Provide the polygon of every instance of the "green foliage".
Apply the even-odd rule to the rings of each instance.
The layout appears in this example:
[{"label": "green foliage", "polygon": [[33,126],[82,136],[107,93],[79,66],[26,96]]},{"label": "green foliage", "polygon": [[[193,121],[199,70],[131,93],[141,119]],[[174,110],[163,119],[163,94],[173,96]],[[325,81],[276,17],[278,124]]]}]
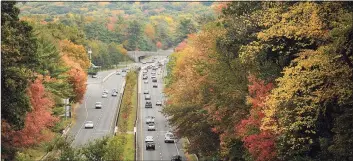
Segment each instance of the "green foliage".
[{"label": "green foliage", "polygon": [[35,39],[32,35],[32,27],[25,22],[18,20],[19,9],[14,6],[16,2],[3,2],[1,8],[1,33],[2,37],[1,42],[1,67],[2,79],[1,77],[2,99],[1,104],[2,108],[1,117],[16,129],[20,129],[24,127],[24,122],[25,114],[31,109],[29,103],[28,96],[26,95],[26,91],[28,84],[33,77],[33,72],[39,64],[36,52],[37,49]]}]

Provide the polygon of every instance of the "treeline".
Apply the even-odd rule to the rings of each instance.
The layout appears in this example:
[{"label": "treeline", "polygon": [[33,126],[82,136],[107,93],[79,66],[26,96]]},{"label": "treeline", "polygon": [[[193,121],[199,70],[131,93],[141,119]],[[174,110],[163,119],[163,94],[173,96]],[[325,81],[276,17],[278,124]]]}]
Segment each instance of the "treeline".
[{"label": "treeline", "polygon": [[1,158],[7,160],[14,160],[16,156],[21,155],[21,151],[27,148],[36,147],[55,138],[57,134],[60,134],[67,124],[62,117],[64,113],[62,98],[69,98],[71,104],[82,101],[86,90],[87,69],[90,65],[86,50],[82,44],[83,38],[81,34],[76,30],[58,25],[49,25],[33,26],[24,21],[20,21],[18,17],[20,11],[15,6],[15,2],[1,2],[1,74],[1,88],[2,92],[1,107]]},{"label": "treeline", "polygon": [[[186,38],[188,34],[197,32],[202,25],[215,19],[215,15],[211,7],[215,8],[219,7],[219,3],[205,2],[149,2],[84,2],[57,2],[53,3],[45,2],[27,2],[18,4],[22,11],[21,18],[26,19],[32,19],[37,22],[48,23],[60,23],[72,27],[76,27],[86,35],[87,39],[92,40],[99,41],[98,44],[103,44],[107,45],[113,43],[120,45],[128,51],[138,50],[143,51],[155,51],[160,48],[163,49],[168,49],[175,46]],[[95,56],[97,65],[103,65],[108,62],[102,60],[106,58],[103,53],[103,56]],[[93,49],[93,53],[102,52],[101,48],[97,49]],[[89,47],[92,44],[86,43]]]},{"label": "treeline", "polygon": [[168,67],[167,87],[165,91],[168,96],[164,113],[170,116],[169,122],[176,127],[176,134],[181,137],[187,137],[191,143],[187,149],[188,153],[196,153],[203,159],[209,160],[215,159],[241,161],[250,160],[263,161],[284,160],[288,161],[329,160],[345,161],[352,160],[353,138],[353,119],[353,4],[349,2],[233,2],[227,4],[218,19],[207,24],[201,32],[190,36],[176,48],[176,52],[172,54]]}]

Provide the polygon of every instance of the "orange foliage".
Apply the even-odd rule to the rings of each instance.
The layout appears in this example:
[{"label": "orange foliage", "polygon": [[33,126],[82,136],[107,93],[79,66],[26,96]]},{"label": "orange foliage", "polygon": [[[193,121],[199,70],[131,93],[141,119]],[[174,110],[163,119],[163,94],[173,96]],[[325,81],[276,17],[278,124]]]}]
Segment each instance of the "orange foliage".
[{"label": "orange foliage", "polygon": [[114,31],[114,24],[112,23],[108,23],[107,25],[107,29],[110,31]]},{"label": "orange foliage", "polygon": [[186,47],[187,44],[187,40],[185,40],[180,43],[178,45],[175,49],[175,52],[178,52],[182,50]]},{"label": "orange foliage", "polygon": [[22,130],[13,132],[13,144],[18,147],[25,147],[37,144],[43,141],[47,141],[52,139],[54,135],[47,129],[55,124],[59,119],[51,115],[51,109],[54,105],[54,101],[50,98],[49,98],[41,81],[41,78],[37,78],[34,83],[29,86],[28,93],[32,107],[32,112],[27,113],[25,121],[25,126]]},{"label": "orange foliage", "polygon": [[68,79],[71,85],[72,84],[73,84],[74,92],[76,95],[74,99],[77,102],[82,102],[84,95],[86,91],[86,88],[87,74],[81,67],[80,65],[72,60],[66,55],[65,55],[63,56],[62,57],[63,61],[71,68],[68,72],[69,77]]},{"label": "orange foliage", "polygon": [[156,44],[157,48],[161,49],[163,45],[162,44],[159,40]]},{"label": "orange foliage", "polygon": [[104,6],[110,4],[110,2],[98,2],[99,7],[100,6]]},{"label": "orange foliage", "polygon": [[221,3],[213,4],[212,7],[215,12],[219,14],[222,13],[222,10],[227,7],[227,6],[229,2],[219,2]]},{"label": "orange foliage", "polygon": [[147,36],[151,39],[153,40],[155,37],[155,29],[154,28],[151,24],[147,24],[144,31]]}]

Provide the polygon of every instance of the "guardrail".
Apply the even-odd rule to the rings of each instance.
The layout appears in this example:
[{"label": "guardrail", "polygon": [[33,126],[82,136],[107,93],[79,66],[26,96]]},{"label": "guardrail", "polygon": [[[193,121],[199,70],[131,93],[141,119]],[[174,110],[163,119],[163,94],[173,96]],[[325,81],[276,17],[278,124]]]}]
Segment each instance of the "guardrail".
[{"label": "guardrail", "polygon": [[118,120],[120,113],[120,109],[124,93],[125,89],[126,81],[125,79],[122,84],[122,86],[119,93],[119,100],[118,105],[115,112],[115,118],[114,116],[115,123],[113,127],[111,127],[113,130],[113,135],[117,135],[116,134],[118,131]]},{"label": "guardrail", "polygon": [[139,118],[140,106],[140,94],[138,88],[139,90],[140,83],[139,85],[140,79],[140,69],[142,68],[139,68],[138,70],[137,85],[137,89],[136,87],[137,93],[137,103],[136,118],[134,126],[134,132],[135,138],[134,136],[135,144],[135,148],[133,149],[135,149],[134,153],[135,151],[134,160],[136,161],[138,157],[138,151],[139,147],[138,146],[138,142],[137,127],[139,119],[137,118]]}]

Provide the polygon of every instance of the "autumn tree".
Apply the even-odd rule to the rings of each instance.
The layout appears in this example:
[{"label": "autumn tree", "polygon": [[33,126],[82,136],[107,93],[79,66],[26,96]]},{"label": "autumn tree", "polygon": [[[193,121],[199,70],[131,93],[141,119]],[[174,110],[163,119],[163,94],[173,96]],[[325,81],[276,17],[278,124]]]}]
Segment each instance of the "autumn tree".
[{"label": "autumn tree", "polygon": [[17,131],[13,133],[13,145],[20,147],[26,147],[40,143],[42,141],[47,141],[54,137],[48,128],[52,127],[57,120],[59,119],[51,115],[52,114],[51,110],[54,104],[53,100],[50,97],[46,91],[39,77],[34,83],[30,85],[28,92],[30,98],[30,102],[33,110],[26,115],[25,123],[25,127],[21,130]]}]

